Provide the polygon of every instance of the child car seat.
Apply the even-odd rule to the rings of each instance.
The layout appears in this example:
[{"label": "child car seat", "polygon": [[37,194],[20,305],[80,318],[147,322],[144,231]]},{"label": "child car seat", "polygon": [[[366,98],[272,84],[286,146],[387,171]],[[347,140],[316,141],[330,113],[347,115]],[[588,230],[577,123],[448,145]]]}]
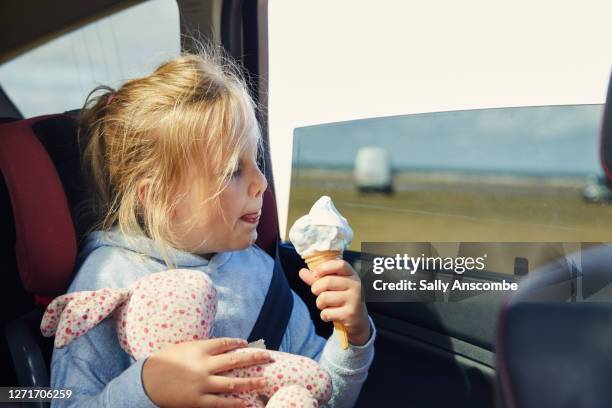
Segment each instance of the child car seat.
[{"label": "child car seat", "polygon": [[[65,114],[55,114],[0,124],[0,166],[3,176],[0,180],[0,207],[1,243],[0,268],[3,272],[0,298],[3,314],[1,323],[7,334],[0,344],[0,360],[4,368],[14,366],[16,374],[3,373],[2,384],[43,387],[49,385],[49,365],[52,346],[51,340],[41,337],[39,325],[43,309],[52,298],[65,292],[72,278],[79,244],[94,221],[86,206],[87,191],[81,171],[80,153],[77,141],[76,117]],[[272,191],[268,189],[264,194],[264,201],[259,225],[257,245],[274,257],[278,231],[275,202]]]}]

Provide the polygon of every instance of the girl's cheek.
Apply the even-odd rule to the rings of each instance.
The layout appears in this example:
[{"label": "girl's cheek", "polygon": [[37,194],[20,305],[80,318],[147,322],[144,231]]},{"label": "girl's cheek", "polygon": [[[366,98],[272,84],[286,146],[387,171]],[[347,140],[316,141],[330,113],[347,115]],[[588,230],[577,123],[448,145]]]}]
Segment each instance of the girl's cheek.
[{"label": "girl's cheek", "polygon": [[233,180],[233,182],[229,184],[226,190],[222,194],[222,198],[225,198],[226,202],[233,199],[237,196],[238,192],[242,190],[245,183],[241,180],[244,178],[239,178],[241,179]]}]

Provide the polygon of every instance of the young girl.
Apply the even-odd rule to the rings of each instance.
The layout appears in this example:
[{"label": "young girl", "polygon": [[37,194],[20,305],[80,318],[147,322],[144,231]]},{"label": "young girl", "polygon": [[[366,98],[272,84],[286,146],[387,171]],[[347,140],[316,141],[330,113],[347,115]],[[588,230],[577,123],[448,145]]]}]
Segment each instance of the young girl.
[{"label": "young girl", "polygon": [[[219,393],[254,390],[264,386],[263,379],[230,378],[216,375],[229,369],[268,362],[269,357],[265,350],[255,356],[225,353],[244,346],[263,304],[272,274],[273,260],[254,244],[266,181],[256,162],[260,135],[252,101],[239,71],[228,61],[209,52],[198,55],[186,55],[162,65],[150,76],[129,81],[116,91],[108,90],[86,103],[80,134],[88,137],[85,157],[98,190],[98,209],[103,214],[98,230],[90,234],[79,257],[80,268],[68,291],[94,290],[106,287],[126,287],[142,276],[171,268],[187,268],[199,270],[211,277],[218,294],[218,307],[212,339],[168,346],[143,361],[134,361],[121,349],[112,319],[107,319],[63,349],[54,350],[51,368],[51,387],[71,388],[75,396],[69,401],[54,400],[52,406],[99,407],[239,407],[240,401],[221,397]],[[350,343],[349,350],[343,350],[336,335],[332,335],[327,341],[316,335],[307,309],[297,294],[280,350],[317,359],[332,378],[334,390],[329,406],[348,407],[354,404],[373,358],[374,330],[361,299],[360,281],[350,265],[342,261],[329,261],[315,272],[304,269],[299,274],[311,286],[323,319],[339,321],[347,327]]]}]

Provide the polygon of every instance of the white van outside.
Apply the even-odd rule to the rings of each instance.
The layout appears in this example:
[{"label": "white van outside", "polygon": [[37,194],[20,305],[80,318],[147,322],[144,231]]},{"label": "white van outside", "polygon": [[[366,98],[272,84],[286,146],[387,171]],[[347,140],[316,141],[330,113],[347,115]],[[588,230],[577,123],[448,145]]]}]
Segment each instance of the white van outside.
[{"label": "white van outside", "polygon": [[354,171],[354,176],[355,184],[358,190],[363,193],[368,192],[381,192],[389,194],[393,192],[392,170],[389,155],[386,149],[374,146],[369,146],[360,148],[356,155]]}]

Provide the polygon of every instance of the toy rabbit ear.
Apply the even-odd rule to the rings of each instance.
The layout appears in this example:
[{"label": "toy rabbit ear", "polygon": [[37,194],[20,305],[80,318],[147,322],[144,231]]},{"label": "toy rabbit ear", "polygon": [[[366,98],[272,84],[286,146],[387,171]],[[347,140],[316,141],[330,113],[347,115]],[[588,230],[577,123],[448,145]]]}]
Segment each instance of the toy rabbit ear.
[{"label": "toy rabbit ear", "polygon": [[47,307],[40,326],[42,334],[46,337],[52,337],[55,333],[55,348],[61,348],[67,345],[75,339],[94,327],[129,299],[131,293],[130,289],[103,289],[95,291],[87,291],[71,293],[57,297]]}]

